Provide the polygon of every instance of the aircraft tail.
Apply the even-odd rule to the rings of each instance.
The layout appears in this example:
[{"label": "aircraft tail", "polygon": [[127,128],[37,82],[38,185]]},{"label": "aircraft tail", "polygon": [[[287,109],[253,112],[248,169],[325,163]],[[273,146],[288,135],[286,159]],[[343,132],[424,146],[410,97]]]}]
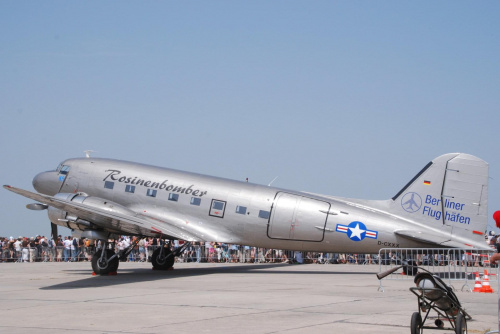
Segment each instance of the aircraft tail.
[{"label": "aircraft tail", "polygon": [[[487,225],[488,201],[488,163],[474,156],[461,153],[444,154],[428,164],[399,192],[392,199],[390,211],[394,214],[415,222],[415,229],[396,231],[394,232],[399,235],[421,241],[452,247],[469,247],[486,248],[484,235]],[[428,227],[435,232],[426,233]],[[418,228],[421,224],[424,228]]]}]

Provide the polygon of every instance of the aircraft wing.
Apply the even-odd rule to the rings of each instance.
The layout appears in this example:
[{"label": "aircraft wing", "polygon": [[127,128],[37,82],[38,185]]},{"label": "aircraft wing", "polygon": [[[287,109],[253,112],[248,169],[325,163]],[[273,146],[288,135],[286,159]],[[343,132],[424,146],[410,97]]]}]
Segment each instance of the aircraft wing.
[{"label": "aircraft wing", "polygon": [[116,212],[110,212],[104,208],[100,208],[82,203],[73,202],[50,196],[32,192],[6,185],[3,185],[5,189],[49,206],[69,213],[81,219],[91,222],[101,228],[113,233],[120,234],[147,235],[155,234],[159,236],[161,235],[188,241],[203,241],[200,237],[181,228],[175,226],[177,222],[175,217],[164,219],[160,219],[147,216],[138,213],[127,215]]}]

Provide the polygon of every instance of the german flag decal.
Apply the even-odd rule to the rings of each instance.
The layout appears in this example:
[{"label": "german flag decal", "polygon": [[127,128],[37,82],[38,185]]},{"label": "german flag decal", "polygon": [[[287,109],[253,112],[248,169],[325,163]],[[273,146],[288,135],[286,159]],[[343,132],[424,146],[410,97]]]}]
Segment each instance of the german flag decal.
[{"label": "german flag decal", "polygon": [[423,184],[424,183],[426,185],[431,185],[431,181],[424,180]]}]

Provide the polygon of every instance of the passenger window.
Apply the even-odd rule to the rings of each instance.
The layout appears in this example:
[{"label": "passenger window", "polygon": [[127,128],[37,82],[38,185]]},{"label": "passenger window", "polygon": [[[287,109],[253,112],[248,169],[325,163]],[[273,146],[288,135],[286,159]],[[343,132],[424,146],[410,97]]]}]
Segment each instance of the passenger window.
[{"label": "passenger window", "polygon": [[246,214],[247,208],[243,206],[237,206],[236,209],[236,213],[240,214],[244,214],[242,215]]},{"label": "passenger window", "polygon": [[220,201],[214,201],[212,207],[213,209],[218,210],[223,210],[224,206],[224,202]]},{"label": "passenger window", "polygon": [[135,186],[130,185],[126,185],[125,192],[132,193],[136,192],[135,191]]},{"label": "passenger window", "polygon": [[196,197],[192,197],[190,203],[192,205],[200,206],[201,202],[201,199]]},{"label": "passenger window", "polygon": [[152,197],[156,197],[157,193],[157,190],[152,189],[148,189],[147,192],[147,194],[145,195]]},{"label": "passenger window", "polygon": [[178,201],[179,195],[180,194],[170,193],[169,194],[168,200],[169,199],[171,201]]},{"label": "passenger window", "polygon": [[114,182],[109,181],[105,181],[104,188],[109,189],[113,189],[114,187]]},{"label": "passenger window", "polygon": [[269,219],[270,212],[269,211],[261,210],[259,212],[259,218],[268,219]]}]

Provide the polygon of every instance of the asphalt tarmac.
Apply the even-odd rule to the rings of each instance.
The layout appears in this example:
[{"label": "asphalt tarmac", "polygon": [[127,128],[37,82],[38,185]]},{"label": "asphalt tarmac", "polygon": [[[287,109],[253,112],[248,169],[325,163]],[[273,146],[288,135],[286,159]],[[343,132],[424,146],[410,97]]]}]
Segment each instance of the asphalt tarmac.
[{"label": "asphalt tarmac", "polygon": [[[264,333],[410,333],[410,317],[417,309],[417,298],[408,290],[414,283],[409,279],[383,281],[385,292],[378,292],[379,282],[375,275],[378,271],[378,265],[324,265],[314,264],[300,265],[278,264],[211,264],[177,263],[173,271],[153,271],[149,263],[121,263],[117,276],[92,276],[89,262],[74,263],[0,263],[0,270],[0,333],[68,334],[73,333]],[[461,283],[456,281],[457,296],[473,319],[468,322],[469,333],[482,333],[498,329],[498,298],[496,282],[492,284],[495,294],[460,292]],[[452,330],[437,331],[425,329],[424,333],[453,333]]]}]

